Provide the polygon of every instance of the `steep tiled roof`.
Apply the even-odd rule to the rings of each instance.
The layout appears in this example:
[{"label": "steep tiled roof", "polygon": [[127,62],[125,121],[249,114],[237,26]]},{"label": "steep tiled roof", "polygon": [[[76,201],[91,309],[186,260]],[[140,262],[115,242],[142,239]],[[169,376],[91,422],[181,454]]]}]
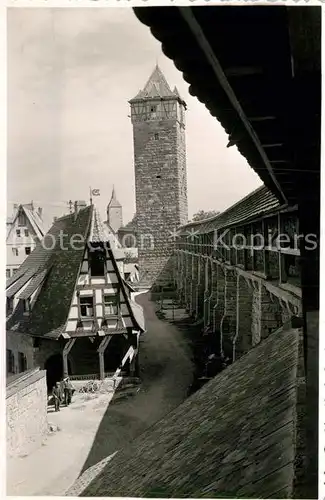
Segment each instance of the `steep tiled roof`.
[{"label": "steep tiled roof", "polygon": [[[7,288],[11,285],[18,291],[21,287],[18,282],[32,277],[44,280],[41,291],[33,307],[31,314],[27,317],[22,314],[22,309],[18,306],[7,321],[7,329],[15,330],[51,338],[57,338],[64,329],[79,268],[83,257],[84,249],[81,245],[72,245],[72,236],[81,235],[86,241],[88,237],[93,207],[89,206],[79,212],[76,218],[74,214],[60,218],[54,224],[43,240],[27,258],[17,272],[18,278],[15,274],[7,284]],[[44,269],[49,270],[44,278]]]},{"label": "steep tiled roof", "polygon": [[[112,262],[127,302],[127,294],[116,261],[124,258],[124,248],[114,248],[111,239],[115,237],[109,233],[105,225],[101,222],[98,211],[91,205],[79,211],[78,215],[73,214],[61,218],[56,221],[49,232],[25,261],[14,276],[7,282],[7,297],[11,297],[21,290],[17,298],[28,298],[41,285],[41,290],[37,297],[29,316],[24,316],[22,307],[19,303],[12,314],[7,320],[7,329],[52,338],[58,338],[64,330],[68,316],[78,274],[85,250],[85,246],[78,244],[73,240],[74,236],[82,237],[84,242],[99,243],[109,243],[109,251],[114,258]],[[142,308],[131,302],[127,304],[131,316],[142,331],[145,327]],[[21,288],[27,284],[26,288]]]},{"label": "steep tiled roof", "polygon": [[172,92],[166,79],[158,65],[157,64],[154,70],[147,82],[143,90],[140,90],[138,94],[130,102],[139,99],[161,97],[159,98],[168,97],[175,97],[173,98],[179,97],[178,93]]},{"label": "steep tiled roof", "polygon": [[267,187],[261,186],[232,206],[216,216],[202,221],[191,222],[179,228],[180,232],[193,228],[200,233],[207,233],[213,231],[213,230],[244,223],[245,222],[257,218],[266,213],[274,211],[280,207],[280,203],[273,193],[270,192]]},{"label": "steep tiled roof", "polygon": [[298,330],[277,331],[212,380],[178,407],[137,438],[125,449],[119,450],[117,454],[85,489],[80,496],[186,498],[293,498],[297,452],[297,409],[300,361],[300,339]]}]

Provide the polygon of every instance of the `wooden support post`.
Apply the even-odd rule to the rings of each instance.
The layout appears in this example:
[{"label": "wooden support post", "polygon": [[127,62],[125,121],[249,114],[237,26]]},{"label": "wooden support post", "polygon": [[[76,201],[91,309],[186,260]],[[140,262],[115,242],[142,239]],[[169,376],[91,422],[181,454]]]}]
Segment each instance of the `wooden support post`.
[{"label": "wooden support post", "polygon": [[101,342],[99,347],[97,351],[99,355],[99,362],[100,376],[100,380],[104,380],[105,376],[105,370],[104,353],[112,337],[113,336],[106,336]]},{"label": "wooden support post", "polygon": [[63,376],[66,377],[69,375],[68,370],[68,355],[72,348],[76,340],[76,338],[71,338],[65,345],[63,351]]}]

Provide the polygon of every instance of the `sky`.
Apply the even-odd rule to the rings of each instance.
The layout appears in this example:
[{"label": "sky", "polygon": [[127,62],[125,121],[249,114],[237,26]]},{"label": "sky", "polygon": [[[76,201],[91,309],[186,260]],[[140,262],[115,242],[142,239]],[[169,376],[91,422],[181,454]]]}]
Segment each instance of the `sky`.
[{"label": "sky", "polygon": [[13,203],[27,203],[32,200],[43,207],[44,218],[47,222],[67,211],[67,201],[72,200],[89,200],[89,186],[100,189],[100,197],[95,199],[104,221],[113,185],[123,209],[123,222],[127,223],[135,212],[133,140],[129,101],[144,86],[157,62],[171,87],[177,86],[182,97],[187,102],[186,126],[189,220],[197,210],[223,210],[261,185],[261,181],[235,147],[226,148],[228,137],[219,123],[195,97],[190,96],[187,83],[171,61],[163,55],[160,44],[145,25],[140,23],[131,8],[8,8],[7,36],[8,40],[8,122],[7,199],[9,212]]}]

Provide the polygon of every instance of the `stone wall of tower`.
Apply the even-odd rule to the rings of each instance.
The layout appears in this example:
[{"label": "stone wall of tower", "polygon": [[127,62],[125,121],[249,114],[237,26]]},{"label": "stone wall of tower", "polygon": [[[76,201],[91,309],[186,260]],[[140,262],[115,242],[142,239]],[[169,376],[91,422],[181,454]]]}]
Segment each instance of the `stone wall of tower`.
[{"label": "stone wall of tower", "polygon": [[185,132],[184,128],[175,117],[171,119],[137,121],[133,122],[136,202],[140,279],[153,283],[165,267],[173,248],[173,241],[171,233],[176,228],[187,221],[186,155],[185,146]]}]

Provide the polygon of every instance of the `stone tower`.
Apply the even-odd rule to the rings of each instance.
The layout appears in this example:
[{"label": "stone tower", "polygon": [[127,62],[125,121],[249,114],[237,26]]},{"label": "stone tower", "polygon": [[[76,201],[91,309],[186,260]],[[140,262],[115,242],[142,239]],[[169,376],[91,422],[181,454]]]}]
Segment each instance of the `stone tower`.
[{"label": "stone tower", "polygon": [[172,232],[180,225],[188,222],[187,183],[186,166],[185,131],[185,114],[186,104],[181,98],[176,88],[172,91],[160,69],[156,66],[146,85],[134,98],[130,100],[134,142],[135,186],[136,196],[137,233],[140,279],[147,284],[152,284],[161,273],[167,262],[173,247],[173,237]]},{"label": "stone tower", "polygon": [[121,228],[123,224],[122,211],[122,206],[117,199],[114,186],[113,185],[112,196],[111,194],[111,199],[107,207],[107,222],[114,232],[115,233]]}]

